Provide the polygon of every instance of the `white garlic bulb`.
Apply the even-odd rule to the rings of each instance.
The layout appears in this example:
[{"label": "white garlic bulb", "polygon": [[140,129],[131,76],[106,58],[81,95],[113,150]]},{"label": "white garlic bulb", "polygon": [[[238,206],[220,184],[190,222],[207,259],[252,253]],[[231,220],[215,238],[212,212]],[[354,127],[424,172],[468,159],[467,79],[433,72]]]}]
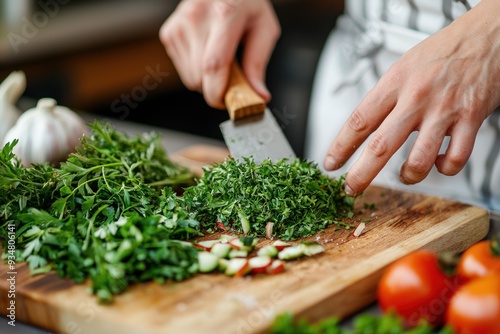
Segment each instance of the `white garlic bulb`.
[{"label": "white garlic bulb", "polygon": [[26,88],[26,77],[23,71],[14,71],[1,83],[0,88],[0,144],[3,143],[3,139],[10,128],[13,127],[17,120],[21,116],[21,111],[17,108],[16,104]]},{"label": "white garlic bulb", "polygon": [[80,144],[80,139],[87,130],[87,126],[81,117],[73,111],[63,106],[57,106],[56,100],[49,98],[39,99],[36,107],[28,110],[21,115],[14,127],[9,130],[3,143],[11,142],[15,139],[19,140],[13,151],[25,166],[29,166],[34,163],[43,163],[47,162],[55,164],[65,161],[69,154],[75,151],[75,147]]}]

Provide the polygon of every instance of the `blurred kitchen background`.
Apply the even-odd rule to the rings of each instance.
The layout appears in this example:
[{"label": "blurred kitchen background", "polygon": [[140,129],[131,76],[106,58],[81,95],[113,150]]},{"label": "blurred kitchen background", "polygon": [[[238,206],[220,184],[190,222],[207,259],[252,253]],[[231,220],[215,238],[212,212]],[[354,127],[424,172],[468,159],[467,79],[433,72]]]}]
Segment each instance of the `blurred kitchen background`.
[{"label": "blurred kitchen background", "polygon": [[[114,118],[147,124],[218,139],[222,139],[218,125],[229,117],[226,112],[209,108],[199,93],[189,91],[183,87],[158,38],[159,28],[180,1],[171,0],[0,0],[0,82],[13,70],[22,70],[26,73],[28,85],[23,99],[31,101],[44,97],[54,97],[59,103],[75,110],[94,114],[99,117]],[[338,16],[343,11],[343,0],[275,0],[273,2],[282,26],[282,34],[268,67],[267,82],[273,98],[269,105],[271,109],[291,116],[289,124],[282,124],[285,132],[297,154],[302,155],[307,114],[314,73],[321,49]]]}]

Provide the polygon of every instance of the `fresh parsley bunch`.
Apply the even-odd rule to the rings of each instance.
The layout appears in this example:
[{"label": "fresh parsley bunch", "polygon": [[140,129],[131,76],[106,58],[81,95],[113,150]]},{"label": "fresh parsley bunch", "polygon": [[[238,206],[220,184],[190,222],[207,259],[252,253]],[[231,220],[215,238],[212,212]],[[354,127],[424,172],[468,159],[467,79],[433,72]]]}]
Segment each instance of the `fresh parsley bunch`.
[{"label": "fresh parsley bunch", "polygon": [[199,223],[190,216],[181,198],[174,193],[172,186],[182,186],[192,182],[194,175],[186,168],[173,163],[162,149],[159,136],[154,135],[131,138],[103,123],[91,123],[92,137],[83,137],[77,151],[58,167],[42,163],[25,169],[12,151],[16,142],[5,145],[0,154],[0,237],[6,246],[9,231],[16,230],[16,261],[27,261],[33,273],[47,272],[54,269],[61,277],[69,277],[79,283],[90,277],[92,292],[96,294],[101,302],[110,302],[113,295],[122,291],[132,282],[151,280],[162,281],[166,279],[181,280],[197,272],[197,253],[191,243],[181,242],[199,235]]},{"label": "fresh parsley bunch", "polygon": [[254,236],[266,236],[266,223],[273,222],[273,235],[278,238],[288,240],[309,236],[333,224],[346,225],[339,220],[353,215],[354,198],[347,196],[344,192],[344,178],[333,179],[322,173],[315,163],[298,159],[290,162],[286,160],[275,162],[267,160],[257,165],[250,157],[241,161],[228,158],[222,163],[206,169],[203,175],[196,185],[184,190],[184,199],[189,209],[208,231],[214,230],[217,221],[240,232]]}]

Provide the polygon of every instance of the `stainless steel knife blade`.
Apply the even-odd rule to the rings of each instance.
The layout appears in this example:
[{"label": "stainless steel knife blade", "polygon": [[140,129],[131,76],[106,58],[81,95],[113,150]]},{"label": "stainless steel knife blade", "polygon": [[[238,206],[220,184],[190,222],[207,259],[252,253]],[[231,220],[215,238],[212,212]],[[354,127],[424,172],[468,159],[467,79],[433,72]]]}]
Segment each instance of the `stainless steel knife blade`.
[{"label": "stainless steel knife blade", "polygon": [[220,124],[221,131],[226,144],[233,158],[238,159],[245,157],[251,157],[256,163],[260,163],[267,159],[274,161],[285,159],[294,160],[296,156],[291,146],[282,130],[271,111],[267,108],[265,102],[252,88],[247,81],[238,65],[234,62],[231,68],[230,78],[227,91],[225,95],[225,103],[231,119]]},{"label": "stainless steel knife blade", "polygon": [[285,158],[291,160],[295,159],[296,155],[271,111],[267,107],[262,115],[251,116],[238,120],[229,120],[220,124],[221,131],[229,151],[233,158],[238,159],[245,157],[252,157],[256,163],[260,163],[269,158],[273,161],[277,161]]}]

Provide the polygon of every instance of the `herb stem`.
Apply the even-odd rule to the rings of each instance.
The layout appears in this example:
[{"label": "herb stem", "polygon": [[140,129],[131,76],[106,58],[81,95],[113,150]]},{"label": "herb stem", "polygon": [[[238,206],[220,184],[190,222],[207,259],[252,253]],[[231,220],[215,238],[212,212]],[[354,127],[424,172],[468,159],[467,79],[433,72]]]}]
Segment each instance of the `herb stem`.
[{"label": "herb stem", "polygon": [[99,213],[108,207],[108,205],[103,205],[97,210],[89,221],[86,235],[82,248],[83,251],[87,250],[90,236],[91,235],[91,231],[93,228],[95,219]]}]

